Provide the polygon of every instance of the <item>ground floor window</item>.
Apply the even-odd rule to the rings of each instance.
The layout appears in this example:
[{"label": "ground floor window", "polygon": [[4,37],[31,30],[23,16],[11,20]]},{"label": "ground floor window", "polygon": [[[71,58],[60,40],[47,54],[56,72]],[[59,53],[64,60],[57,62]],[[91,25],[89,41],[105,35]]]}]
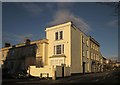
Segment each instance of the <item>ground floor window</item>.
[{"label": "ground floor window", "polygon": [[52,59],[51,61],[51,65],[59,65],[64,64],[64,59]]}]

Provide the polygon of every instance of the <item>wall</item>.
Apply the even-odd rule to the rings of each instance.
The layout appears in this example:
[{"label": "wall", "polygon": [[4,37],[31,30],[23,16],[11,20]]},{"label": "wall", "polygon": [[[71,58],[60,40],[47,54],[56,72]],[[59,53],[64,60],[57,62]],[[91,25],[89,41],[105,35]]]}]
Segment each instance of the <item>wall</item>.
[{"label": "wall", "polygon": [[[70,66],[71,64],[71,60],[70,62],[71,58],[71,53],[70,38],[70,29],[71,23],[69,22],[64,24],[63,24],[51,27],[47,28],[46,29],[46,37],[48,40],[49,45],[48,46],[48,65],[50,65],[50,57],[54,55],[54,45],[60,44],[64,44],[64,53],[65,57],[63,58],[65,58],[65,62],[66,66]],[[55,40],[55,32],[57,32],[58,31],[63,31],[63,40]]]},{"label": "wall", "polygon": [[[62,77],[62,66],[56,66],[56,77]],[[67,76],[71,76],[70,67],[64,67],[64,76],[66,77]]]},{"label": "wall", "polygon": [[[53,77],[53,76],[56,76],[56,77],[62,77],[62,66],[56,66],[56,67],[46,66],[44,68],[37,68],[35,66],[30,66],[30,70],[27,70],[28,74],[30,72],[30,75],[32,75],[32,76],[40,77],[41,72],[43,74],[42,77],[46,77],[47,75],[45,73],[48,73],[49,75],[48,77]],[[70,67],[64,67],[64,76],[69,76],[72,75],[70,74]],[[56,71],[56,74],[55,74],[55,71]],[[45,75],[44,74],[45,74]]]},{"label": "wall", "polygon": [[[52,73],[52,68],[48,66],[46,66],[43,68],[36,68],[36,66],[30,66],[30,72],[28,69],[27,71],[29,74],[29,71],[32,76],[40,77],[40,74],[43,73],[49,73],[49,77],[52,77],[53,71]],[[44,75],[43,74],[43,76],[44,76]]]},{"label": "wall", "polygon": [[79,33],[81,33],[79,29],[74,27],[75,28],[71,27],[71,73],[80,73],[82,69],[82,65],[81,61],[82,63],[81,56],[81,34]]}]

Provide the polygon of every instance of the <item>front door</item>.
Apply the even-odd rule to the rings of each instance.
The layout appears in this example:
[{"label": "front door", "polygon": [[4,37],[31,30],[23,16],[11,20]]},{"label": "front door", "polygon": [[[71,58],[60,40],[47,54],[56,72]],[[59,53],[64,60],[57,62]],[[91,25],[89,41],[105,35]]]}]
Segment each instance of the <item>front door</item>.
[{"label": "front door", "polygon": [[64,77],[64,66],[62,66],[62,77]]}]

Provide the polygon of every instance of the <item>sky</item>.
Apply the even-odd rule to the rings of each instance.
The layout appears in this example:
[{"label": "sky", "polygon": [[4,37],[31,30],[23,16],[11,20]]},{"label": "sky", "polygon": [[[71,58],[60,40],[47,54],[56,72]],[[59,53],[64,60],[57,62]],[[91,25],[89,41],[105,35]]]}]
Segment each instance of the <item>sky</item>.
[{"label": "sky", "polygon": [[3,2],[2,5],[2,44],[4,47],[4,43],[7,42],[11,43],[13,45],[23,42],[25,39],[26,38],[28,38],[32,40],[37,40],[45,38],[45,28],[49,26],[54,25],[65,22],[70,20],[78,27],[84,32],[88,35],[90,35],[97,40],[100,44],[100,50],[103,56],[108,57],[118,57],[118,16],[113,16],[115,15],[115,11],[114,7],[93,2],[74,2],[70,3],[70,2],[65,3],[59,2],[54,3],[48,2],[50,3],[44,2],[22,2]]}]

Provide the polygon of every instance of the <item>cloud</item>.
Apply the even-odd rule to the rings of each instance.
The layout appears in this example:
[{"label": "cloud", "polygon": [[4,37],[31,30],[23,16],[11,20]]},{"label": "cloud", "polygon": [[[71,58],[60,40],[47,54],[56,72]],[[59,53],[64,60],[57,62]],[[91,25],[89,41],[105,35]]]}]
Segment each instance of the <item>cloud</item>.
[{"label": "cloud", "polygon": [[86,22],[85,20],[77,16],[76,16],[68,10],[66,9],[67,10],[61,9],[59,10],[54,14],[53,19],[49,24],[50,25],[54,25],[62,23],[67,21],[71,21],[81,30],[86,33],[88,33],[90,31],[90,27]]},{"label": "cloud", "polygon": [[107,24],[108,26],[113,27],[117,27],[118,25],[118,20],[112,20],[111,22],[110,20]]},{"label": "cloud", "polygon": [[8,43],[14,42],[16,42],[12,44],[14,44],[22,42],[25,42],[23,41],[27,38],[31,39],[30,38],[34,37],[34,35],[30,33],[27,33],[22,35],[10,33],[6,32],[7,33],[3,33],[2,41],[3,45],[5,42],[10,42]]},{"label": "cloud", "polygon": [[40,5],[39,5],[35,3],[22,3],[21,7],[25,10],[27,11],[33,16],[39,15],[43,10],[41,9]]}]

